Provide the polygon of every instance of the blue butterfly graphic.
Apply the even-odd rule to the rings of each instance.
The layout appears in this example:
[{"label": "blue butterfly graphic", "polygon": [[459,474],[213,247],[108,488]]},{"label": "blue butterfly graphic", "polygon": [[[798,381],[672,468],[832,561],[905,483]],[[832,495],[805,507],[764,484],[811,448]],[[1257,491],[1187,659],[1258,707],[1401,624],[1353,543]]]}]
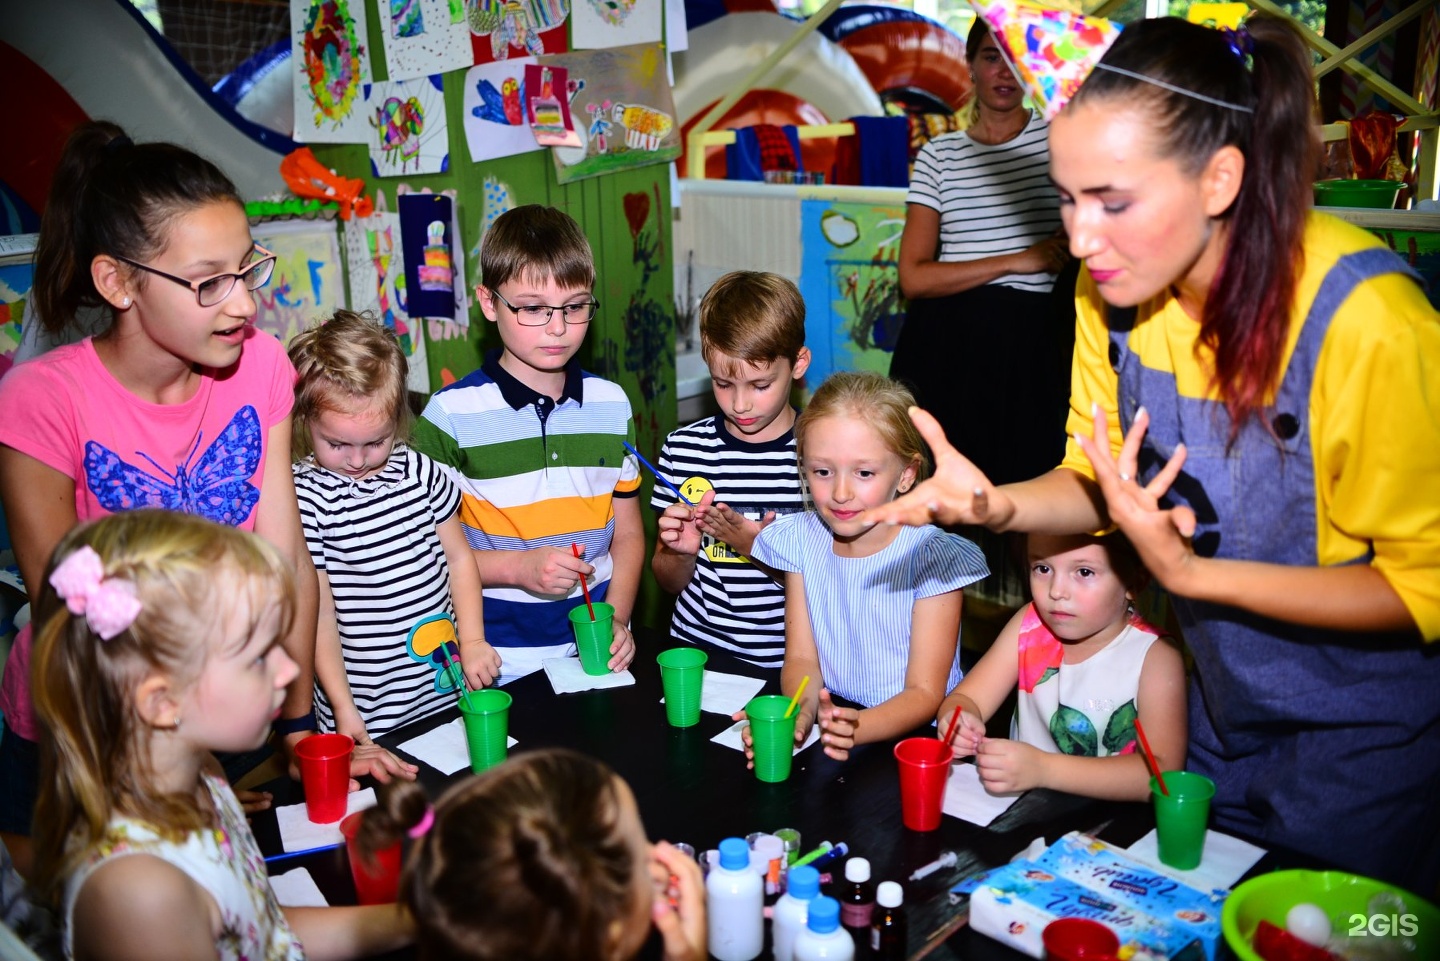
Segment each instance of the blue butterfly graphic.
[{"label": "blue butterfly graphic", "polygon": [[193,514],[234,527],[247,520],[260,497],[260,490],[248,481],[259,466],[262,447],[260,422],[254,406],[243,406],[191,469],[190,464],[203,439],[203,431],[173,476],[145,452],[136,452],[158,470],[163,478],[125,462],[116,454],[95,441],[86,441],[84,467],[88,486],[102,507],[113,513],[148,507],[159,507]]}]

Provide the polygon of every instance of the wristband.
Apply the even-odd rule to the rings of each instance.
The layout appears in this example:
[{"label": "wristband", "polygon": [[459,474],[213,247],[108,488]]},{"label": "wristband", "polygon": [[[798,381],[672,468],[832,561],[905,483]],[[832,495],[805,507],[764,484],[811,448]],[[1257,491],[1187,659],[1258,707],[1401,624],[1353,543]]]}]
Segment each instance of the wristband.
[{"label": "wristband", "polygon": [[272,730],[276,735],[284,736],[303,731],[313,731],[318,729],[313,708],[307,714],[292,718],[279,718],[272,722]]}]

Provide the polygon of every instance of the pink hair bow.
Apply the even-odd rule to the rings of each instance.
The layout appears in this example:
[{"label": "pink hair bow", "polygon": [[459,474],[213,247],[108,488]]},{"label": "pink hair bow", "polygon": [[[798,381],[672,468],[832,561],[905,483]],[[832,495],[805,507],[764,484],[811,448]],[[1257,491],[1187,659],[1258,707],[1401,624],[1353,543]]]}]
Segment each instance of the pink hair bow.
[{"label": "pink hair bow", "polygon": [[89,627],[104,640],[108,641],[132,625],[143,607],[131,582],[117,578],[105,578],[102,559],[90,546],[84,546],[74,552],[58,565],[51,575],[50,583],[72,614],[85,616]]}]

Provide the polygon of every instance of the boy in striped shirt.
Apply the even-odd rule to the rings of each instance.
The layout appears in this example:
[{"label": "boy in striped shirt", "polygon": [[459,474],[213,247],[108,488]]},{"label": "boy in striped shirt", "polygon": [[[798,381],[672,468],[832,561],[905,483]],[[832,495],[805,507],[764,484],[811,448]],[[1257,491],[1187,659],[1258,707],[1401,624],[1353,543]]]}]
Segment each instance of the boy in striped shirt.
[{"label": "boy in striped shirt", "polygon": [[629,624],[646,550],[640,512],[638,465],[622,445],[635,441],[631,405],[620,386],[581,370],[573,360],[599,304],[593,296],[595,273],[592,250],[578,224],[561,210],[528,204],[499,216],[484,237],[479,257],[483,281],[475,290],[485,319],[497,325],[503,348],[488,354],[480,368],[432,396],[414,430],[413,445],[443,467],[462,491],[460,518],[483,584],[485,636],[502,658],[500,684],[539,669],[542,659],[575,653],[568,611],[583,602],[581,580],[585,578],[593,601],[605,600],[615,608],[610,668],[623,671],[635,655]]},{"label": "boy in striped shirt", "polygon": [[725,650],[756,666],[779,669],[785,652],[783,584],[747,557],[757,532],[777,515],[804,511],[806,500],[797,464],[790,390],[810,366],[810,351],[805,346],[805,304],[793,282],[772,273],[737,271],[720,278],[707,293],[700,306],[701,349],[711,373],[714,394],[721,413],[672,432],[661,451],[658,468],[696,507],[687,506],[661,485],[655,485],[650,507],[662,513],[651,568],[662,588],[678,596],[671,624],[672,636],[700,647]]}]

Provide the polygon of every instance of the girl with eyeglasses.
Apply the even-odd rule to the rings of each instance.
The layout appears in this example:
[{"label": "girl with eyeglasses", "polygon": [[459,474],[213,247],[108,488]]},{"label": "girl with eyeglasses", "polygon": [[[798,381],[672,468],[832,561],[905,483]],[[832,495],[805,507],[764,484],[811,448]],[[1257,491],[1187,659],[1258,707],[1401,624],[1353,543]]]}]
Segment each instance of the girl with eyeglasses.
[{"label": "girl with eyeglasses", "polygon": [[[181,147],[161,143],[135,144],[111,122],[90,122],[75,130],[67,144],[43,214],[32,296],[42,323],[56,333],[71,325],[81,307],[97,308],[111,318],[101,332],[17,365],[0,382],[0,494],[21,575],[33,594],[55,545],[79,522],[140,507],[165,507],[257,533],[276,547],[297,573],[297,617],[283,644],[299,667],[276,724],[288,747],[314,729],[312,701],[317,582],[303,536],[289,463],[294,370],[278,340],[250,325],[257,308],[251,292],[268,281],[275,259],[253,242],[242,203],[229,179],[212,163]],[[38,776],[37,728],[28,692],[31,640],[28,628],[16,639],[0,687],[0,832],[23,871]],[[365,754],[355,767],[364,771],[382,762]]]}]

